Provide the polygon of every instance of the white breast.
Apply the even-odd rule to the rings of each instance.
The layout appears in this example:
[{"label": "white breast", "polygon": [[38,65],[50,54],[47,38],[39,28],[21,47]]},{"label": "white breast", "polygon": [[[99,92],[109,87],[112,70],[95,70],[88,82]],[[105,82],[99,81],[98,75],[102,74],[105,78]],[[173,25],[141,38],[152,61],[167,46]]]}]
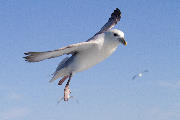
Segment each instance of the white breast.
[{"label": "white breast", "polygon": [[119,44],[115,44],[103,43],[103,44],[101,47],[97,47],[85,50],[86,51],[79,52],[76,56],[74,62],[69,66],[70,68],[70,66],[74,68],[73,72],[79,72],[87,69],[97,64],[105,59],[113,53],[116,49],[118,45]]}]

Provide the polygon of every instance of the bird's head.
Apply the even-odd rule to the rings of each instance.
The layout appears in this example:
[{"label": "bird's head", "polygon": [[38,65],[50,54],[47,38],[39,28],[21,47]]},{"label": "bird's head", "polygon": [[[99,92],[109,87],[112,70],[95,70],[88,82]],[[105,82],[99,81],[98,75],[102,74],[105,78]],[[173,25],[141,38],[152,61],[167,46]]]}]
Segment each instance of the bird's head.
[{"label": "bird's head", "polygon": [[127,44],[127,43],[124,38],[124,33],[121,31],[117,29],[113,29],[107,32],[107,33],[111,40],[113,40],[126,46]]}]

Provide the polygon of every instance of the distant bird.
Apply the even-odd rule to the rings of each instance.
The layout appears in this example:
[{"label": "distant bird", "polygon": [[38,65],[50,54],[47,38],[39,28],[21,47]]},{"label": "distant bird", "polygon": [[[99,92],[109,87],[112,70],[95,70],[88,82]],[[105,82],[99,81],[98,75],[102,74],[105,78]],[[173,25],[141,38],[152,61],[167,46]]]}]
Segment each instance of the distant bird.
[{"label": "distant bird", "polygon": [[56,50],[51,51],[39,52],[28,52],[23,54],[27,55],[24,57],[26,61],[31,62],[38,62],[43,60],[52,58],[64,55],[65,54],[70,54],[73,56],[65,58],[58,66],[56,70],[53,75],[52,79],[49,81],[52,82],[62,76],[62,80],[60,80],[59,85],[61,85],[68,77],[70,81],[72,76],[73,75],[78,72],[85,70],[93,66],[102,61],[111,55],[116,49],[119,45],[120,43],[124,45],[128,45],[124,38],[124,33],[121,31],[117,29],[110,29],[113,27],[117,24],[118,21],[120,21],[121,15],[121,11],[117,8],[116,8],[109,19],[107,23],[103,26],[99,32],[98,32],[92,37],[86,41],[75,44],[70,45]]},{"label": "distant bird", "polygon": [[134,80],[138,77],[142,77],[143,74],[150,71],[147,70],[145,70],[137,74],[132,77],[132,80]]}]

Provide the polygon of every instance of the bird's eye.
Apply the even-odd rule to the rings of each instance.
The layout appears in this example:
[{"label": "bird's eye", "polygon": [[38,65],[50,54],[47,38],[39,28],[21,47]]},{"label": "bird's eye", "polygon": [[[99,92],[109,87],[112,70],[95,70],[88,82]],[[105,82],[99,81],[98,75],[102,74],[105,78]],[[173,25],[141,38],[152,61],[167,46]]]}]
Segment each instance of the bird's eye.
[{"label": "bird's eye", "polygon": [[118,34],[116,33],[114,33],[114,36],[118,36]]}]

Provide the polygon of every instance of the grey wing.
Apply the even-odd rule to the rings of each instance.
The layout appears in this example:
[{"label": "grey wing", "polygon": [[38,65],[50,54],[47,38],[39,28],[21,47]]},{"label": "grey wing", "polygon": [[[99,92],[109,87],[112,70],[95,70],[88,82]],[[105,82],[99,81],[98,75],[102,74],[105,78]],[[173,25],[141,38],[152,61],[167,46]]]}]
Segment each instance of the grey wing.
[{"label": "grey wing", "polygon": [[148,70],[144,70],[143,73],[148,72],[150,71]]},{"label": "grey wing", "polygon": [[115,11],[114,9],[114,11],[111,15],[111,16],[108,21],[101,29],[97,34],[102,33],[110,29],[116,25],[118,21],[119,22],[121,18],[121,12],[117,7]]},{"label": "grey wing", "polygon": [[95,36],[104,32],[110,29],[116,25],[119,20],[120,22],[121,14],[121,13],[119,9],[117,7],[115,11],[114,9],[114,11],[111,15],[111,16],[106,24],[102,27],[100,31],[96,33],[93,37],[89,39],[85,42],[77,43],[78,44],[73,44],[69,46],[62,48],[52,51],[38,52],[31,52],[23,53],[27,56],[24,57],[26,61],[31,62],[37,62],[41,61],[45,59],[48,59],[60,56],[66,54],[72,54],[79,51],[90,48],[91,47],[95,45],[97,43],[95,43],[90,40],[93,40],[94,36]]},{"label": "grey wing", "polygon": [[43,60],[52,58],[60,56],[66,54],[73,54],[73,53],[81,51],[92,47],[97,45],[97,42],[95,41],[86,41],[88,42],[83,42],[75,44],[70,45],[66,47],[61,48],[56,50],[51,51],[39,52],[31,52],[23,53],[27,56],[23,57],[26,60],[24,61],[33,62],[38,62]]},{"label": "grey wing", "polygon": [[102,33],[107,31],[112,28],[118,23],[116,22],[119,22],[121,18],[121,12],[117,7],[115,11],[114,9],[114,11],[111,15],[111,16],[106,24],[102,27],[100,31],[95,34],[92,38],[88,39],[89,42],[94,36],[95,36]]},{"label": "grey wing", "polygon": [[137,76],[138,75],[134,75],[132,78],[133,81]]}]

